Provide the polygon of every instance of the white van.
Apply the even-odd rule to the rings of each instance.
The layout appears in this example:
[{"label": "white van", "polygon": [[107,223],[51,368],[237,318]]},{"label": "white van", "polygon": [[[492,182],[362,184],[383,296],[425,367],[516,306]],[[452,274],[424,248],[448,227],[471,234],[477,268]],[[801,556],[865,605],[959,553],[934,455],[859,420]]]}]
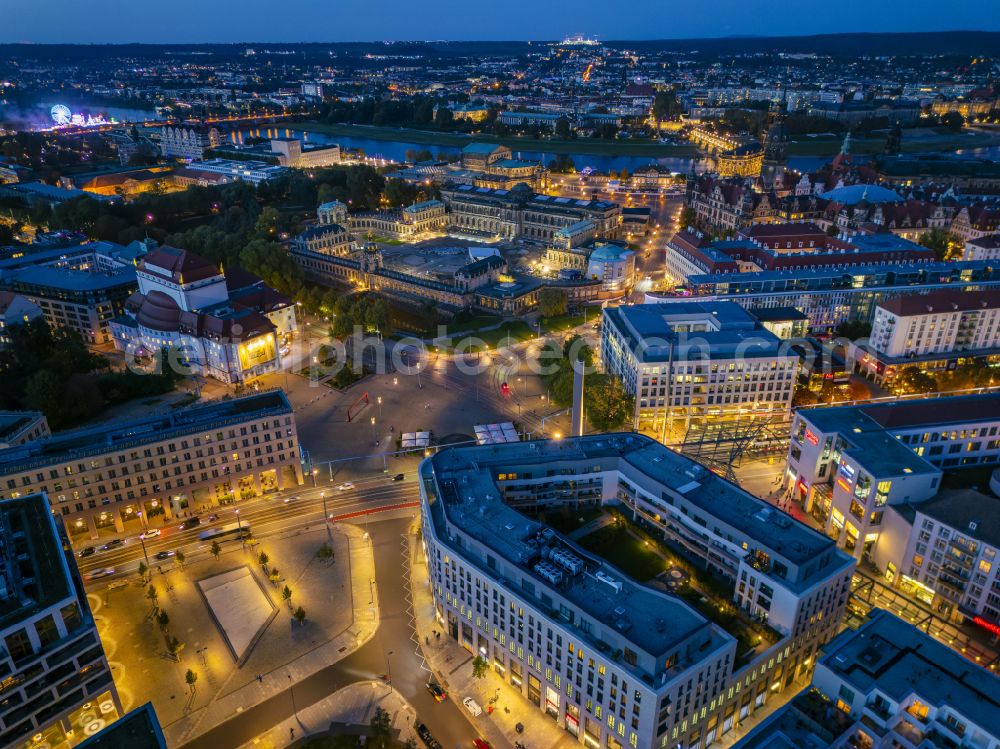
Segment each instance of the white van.
[{"label": "white van", "polygon": [[471,697],[467,697],[463,699],[463,704],[471,714],[473,717],[477,717],[481,715],[483,711],[480,705]]}]

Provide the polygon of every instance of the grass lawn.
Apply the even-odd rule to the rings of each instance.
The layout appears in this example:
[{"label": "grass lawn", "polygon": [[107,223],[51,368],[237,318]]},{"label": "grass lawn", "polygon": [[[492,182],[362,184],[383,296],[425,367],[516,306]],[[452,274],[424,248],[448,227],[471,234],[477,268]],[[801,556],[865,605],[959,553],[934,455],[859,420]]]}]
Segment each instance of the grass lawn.
[{"label": "grass lawn", "polygon": [[565,505],[564,507],[539,514],[538,519],[561,533],[567,534],[595,520],[603,514],[603,510],[598,506],[589,506],[574,508]]},{"label": "grass lawn", "polygon": [[[474,345],[469,345],[464,348],[466,352],[471,353],[482,351],[484,346],[488,346],[492,350],[496,350],[501,347],[529,340],[534,336],[534,332],[526,322],[519,320],[506,322],[497,329],[471,333],[468,337],[474,341]],[[453,345],[462,341],[464,337],[452,340]]]},{"label": "grass lawn", "polygon": [[500,324],[503,321],[501,316],[489,314],[483,314],[464,317],[457,317],[448,326],[449,333],[468,331],[477,331],[483,328]]},{"label": "grass lawn", "polygon": [[584,323],[586,318],[592,321],[599,318],[599,311],[596,313],[589,313],[587,316],[582,313],[578,314],[569,314],[548,318],[543,318],[541,327],[543,333],[560,332],[568,330]]},{"label": "grass lawn", "polygon": [[596,553],[637,581],[642,582],[648,581],[666,569],[666,562],[642,542],[630,535],[624,526],[609,525],[588,534],[577,541],[583,548]]}]

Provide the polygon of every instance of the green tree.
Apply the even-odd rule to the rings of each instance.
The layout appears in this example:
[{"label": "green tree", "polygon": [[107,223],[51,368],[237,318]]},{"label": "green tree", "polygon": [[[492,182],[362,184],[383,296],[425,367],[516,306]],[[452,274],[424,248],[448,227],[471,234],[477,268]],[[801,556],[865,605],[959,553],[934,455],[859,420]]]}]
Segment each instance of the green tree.
[{"label": "green tree", "polygon": [[266,574],[268,564],[270,560],[268,555],[263,551],[259,552],[258,560],[260,565]]},{"label": "green tree", "polygon": [[453,123],[454,119],[453,112],[448,108],[439,106],[434,116],[434,122],[437,127],[442,128],[447,128]]},{"label": "green tree", "polygon": [[394,178],[390,178],[385,181],[384,195],[387,202],[390,206],[396,207],[409,205],[417,201],[418,193],[418,188],[405,180]]},{"label": "green tree", "polygon": [[383,749],[388,745],[391,733],[391,718],[389,713],[381,707],[377,707],[370,721],[371,737],[380,748]]},{"label": "green tree", "polygon": [[538,308],[539,312],[542,317],[552,317],[566,314],[568,307],[568,297],[567,293],[564,289],[556,287],[545,287],[539,291],[538,298]]},{"label": "green tree", "polygon": [[198,679],[198,673],[191,669],[188,669],[185,675],[185,681],[188,686],[190,691],[192,694],[195,692],[196,686],[195,686]]},{"label": "green tree", "polygon": [[281,578],[279,570],[273,566],[268,576],[270,582],[275,585],[279,582]]},{"label": "green tree", "polygon": [[547,164],[550,172],[558,174],[571,174],[576,172],[575,162],[568,154],[558,154]]},{"label": "green tree", "polygon": [[846,338],[855,341],[862,339],[867,338],[871,335],[872,327],[871,323],[861,320],[850,320],[844,322],[837,326],[835,333],[836,336]]},{"label": "green tree", "polygon": [[154,609],[158,609],[158,592],[155,586],[149,585],[146,592],[146,597],[151,603]]},{"label": "green tree", "polygon": [[283,599],[289,606],[291,609],[291,599],[293,593],[289,586],[285,585],[281,593]]},{"label": "green tree", "polygon": [[166,632],[169,626],[170,618],[166,610],[161,609],[156,617],[156,621],[159,628],[162,632]]},{"label": "green tree", "polygon": [[175,554],[175,562],[179,567],[183,568],[185,560],[185,556],[182,552],[178,550]]},{"label": "green tree", "polygon": [[589,375],[585,387],[585,397],[588,420],[598,431],[612,431],[620,428],[632,420],[634,413],[634,398],[626,392],[619,379],[605,374]]},{"label": "green tree", "polygon": [[294,611],[293,616],[297,623],[301,626],[306,618],[306,613],[302,606],[298,606]]},{"label": "green tree", "polygon": [[680,229],[684,229],[696,226],[697,222],[697,215],[694,209],[689,206],[684,206],[680,215],[678,224]]},{"label": "green tree", "polygon": [[565,139],[569,138],[571,134],[571,127],[569,122],[566,118],[562,117],[556,121],[555,128],[555,134],[558,138]]},{"label": "green tree", "polygon": [[323,561],[333,561],[335,557],[335,553],[331,543],[325,543],[317,550],[315,555],[316,559]]},{"label": "green tree", "polygon": [[935,227],[921,235],[918,241],[920,245],[933,251],[937,260],[943,261],[948,259],[950,247],[950,234],[945,228]]},{"label": "green tree", "polygon": [[472,662],[472,674],[475,679],[482,679],[489,673],[489,663],[481,655],[477,655]]},{"label": "green tree", "polygon": [[944,114],[940,117],[940,125],[951,132],[960,132],[965,124],[965,119],[959,112],[951,111]]},{"label": "green tree", "polygon": [[219,558],[221,553],[221,547],[218,541],[213,541],[210,550],[210,552],[215,558],[217,562]]},{"label": "green tree", "polygon": [[899,394],[917,394],[935,392],[939,390],[939,385],[936,378],[915,366],[904,368],[892,382],[892,390]]},{"label": "green tree", "polygon": [[365,317],[364,322],[367,330],[374,332],[388,333],[391,325],[391,315],[389,307],[386,300],[379,298],[368,305],[364,313]]},{"label": "green tree", "polygon": [[176,637],[173,637],[166,633],[164,633],[165,643],[168,654],[172,658],[177,661],[185,645],[179,641]]},{"label": "green tree", "polygon": [[148,570],[148,566],[142,561],[140,561],[138,567],[137,572],[141,580],[145,581]]}]

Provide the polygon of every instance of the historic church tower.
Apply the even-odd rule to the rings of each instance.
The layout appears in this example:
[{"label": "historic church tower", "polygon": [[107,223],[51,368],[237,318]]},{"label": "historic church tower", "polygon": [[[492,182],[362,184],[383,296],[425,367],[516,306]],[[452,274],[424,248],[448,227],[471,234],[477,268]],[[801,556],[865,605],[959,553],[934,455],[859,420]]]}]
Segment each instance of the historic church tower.
[{"label": "historic church tower", "polygon": [[771,190],[787,166],[787,151],[788,135],[785,121],[787,117],[787,96],[784,90],[776,112],[772,114],[771,123],[765,138],[764,153],[761,176],[765,190]]}]

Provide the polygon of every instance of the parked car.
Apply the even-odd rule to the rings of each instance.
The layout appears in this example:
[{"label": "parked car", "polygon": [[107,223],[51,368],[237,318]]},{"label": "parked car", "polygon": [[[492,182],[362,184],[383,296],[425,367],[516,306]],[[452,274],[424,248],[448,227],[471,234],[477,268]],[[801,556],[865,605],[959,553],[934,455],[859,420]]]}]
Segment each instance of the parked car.
[{"label": "parked car", "polygon": [[475,749],[492,749],[491,745],[486,741],[480,738],[477,738],[473,741]]},{"label": "parked car", "polygon": [[161,536],[161,530],[157,528],[153,528],[151,529],[147,529],[144,533],[140,534],[140,538],[144,540]]},{"label": "parked car", "polygon": [[435,739],[426,726],[422,723],[418,723],[415,728],[418,735],[428,749],[442,749],[442,745]]},{"label": "parked car", "polygon": [[481,706],[471,697],[467,697],[463,699],[463,704],[473,717],[479,717],[483,712]]},{"label": "parked car", "polygon": [[432,695],[436,701],[440,702],[446,700],[447,695],[443,688],[435,682],[431,681],[426,684],[428,690]]},{"label": "parked car", "polygon": [[101,548],[103,551],[107,551],[123,546],[125,542],[121,539],[114,539],[104,544]]}]

